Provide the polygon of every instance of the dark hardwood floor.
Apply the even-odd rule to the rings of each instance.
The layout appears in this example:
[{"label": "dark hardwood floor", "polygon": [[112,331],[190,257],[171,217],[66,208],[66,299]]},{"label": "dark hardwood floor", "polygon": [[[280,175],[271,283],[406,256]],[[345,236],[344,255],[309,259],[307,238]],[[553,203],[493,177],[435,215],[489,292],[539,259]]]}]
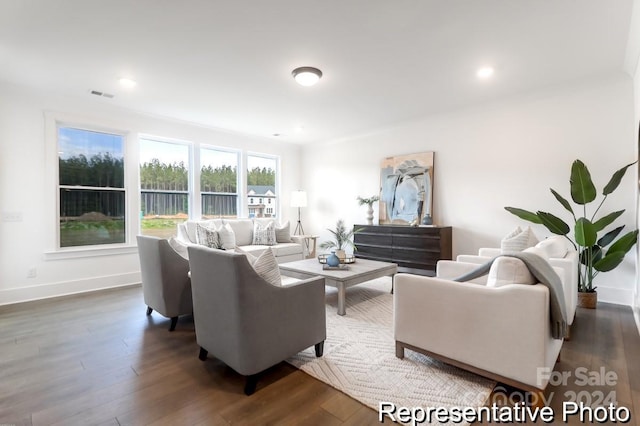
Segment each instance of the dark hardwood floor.
[{"label": "dark hardwood floor", "polygon": [[[338,391],[285,363],[275,366],[262,375],[256,393],[248,397],[243,394],[244,379],[216,359],[199,362],[192,317],[181,317],[175,332],[167,332],[170,320],[156,314],[146,317],[140,286],[0,307],[0,425],[223,425],[227,424],[338,425],[357,425],[378,424],[377,413]],[[546,390],[554,410],[560,410],[566,392],[602,391],[606,395],[613,391],[619,403],[632,411],[632,424],[640,424],[640,340],[631,309],[614,305],[600,304],[596,311],[579,310],[571,340],[564,344],[561,361],[556,365],[556,371],[573,371],[580,366],[592,371],[613,371],[617,376],[616,385],[580,387],[572,377],[566,385],[551,386]],[[492,398],[498,402],[504,401],[505,397],[498,387]],[[516,398],[518,393],[512,390],[507,397]]]}]

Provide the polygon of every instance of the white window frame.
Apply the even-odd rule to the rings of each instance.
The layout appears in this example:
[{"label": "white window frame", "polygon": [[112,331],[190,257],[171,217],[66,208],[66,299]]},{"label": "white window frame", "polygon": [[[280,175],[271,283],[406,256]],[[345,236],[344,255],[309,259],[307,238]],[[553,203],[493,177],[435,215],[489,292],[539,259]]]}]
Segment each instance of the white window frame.
[{"label": "white window frame", "polygon": [[[133,225],[135,215],[135,210],[139,205],[135,198],[139,196],[134,189],[137,175],[132,174],[131,168],[132,160],[137,159],[136,146],[130,131],[117,123],[100,120],[94,118],[54,112],[45,112],[45,174],[49,183],[49,189],[45,198],[46,205],[53,211],[45,237],[46,244],[45,259],[49,260],[130,253],[137,251],[133,236],[138,227]],[[60,209],[58,135],[58,127],[66,127],[90,131],[113,134],[122,136],[124,140],[124,181],[125,203],[125,243],[89,245],[66,247],[60,247]]]}]

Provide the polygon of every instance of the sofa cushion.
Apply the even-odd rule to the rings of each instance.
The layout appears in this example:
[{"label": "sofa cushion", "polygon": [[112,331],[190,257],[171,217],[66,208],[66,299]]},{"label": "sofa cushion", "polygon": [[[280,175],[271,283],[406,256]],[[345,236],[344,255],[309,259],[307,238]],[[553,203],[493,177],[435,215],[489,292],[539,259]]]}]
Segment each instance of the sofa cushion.
[{"label": "sofa cushion", "polygon": [[271,246],[272,251],[273,251],[276,257],[292,255],[302,254],[303,250],[303,245],[296,243],[289,242],[291,243],[280,243],[274,246]]},{"label": "sofa cushion", "polygon": [[549,258],[564,258],[568,252],[568,248],[564,236],[557,235],[545,239],[539,242],[536,247],[544,249],[547,253]]},{"label": "sofa cushion", "polygon": [[511,257],[497,257],[494,261],[490,269],[487,280],[487,287],[497,287],[509,284],[535,284],[537,281],[529,271],[524,262],[519,259]]},{"label": "sofa cushion", "polygon": [[276,243],[291,243],[292,241],[290,233],[290,222],[286,221],[285,223],[280,225],[276,224],[275,227]]},{"label": "sofa cushion", "polygon": [[253,253],[247,251],[240,247],[235,247],[235,252],[245,255],[249,263],[253,266],[253,265],[257,259],[259,254],[258,255],[254,255]]},{"label": "sofa cushion", "polygon": [[550,256],[546,248],[544,247],[540,247],[536,246],[534,247],[530,247],[524,250],[523,252],[536,254],[537,255],[548,261]]},{"label": "sofa cushion", "polygon": [[169,244],[173,249],[176,253],[185,259],[188,260],[188,246],[189,244],[179,240],[178,239],[174,237],[170,237],[168,241]]},{"label": "sofa cushion", "polygon": [[237,246],[244,246],[252,244],[253,238],[253,221],[250,219],[234,219],[232,220],[225,220],[224,223],[228,223],[234,232]]},{"label": "sofa cushion", "polygon": [[529,247],[535,246],[538,242],[538,240],[530,227],[524,229],[517,232],[520,228],[518,227],[508,235],[501,240],[501,253],[508,253],[519,252]]},{"label": "sofa cushion", "polygon": [[253,229],[253,238],[252,245],[264,245],[271,246],[277,244],[276,240],[275,227],[274,221],[264,225],[256,220]]},{"label": "sofa cushion", "polygon": [[278,264],[274,254],[270,248],[267,248],[255,261],[252,265],[258,275],[259,275],[266,281],[275,286],[281,286],[282,284]]}]

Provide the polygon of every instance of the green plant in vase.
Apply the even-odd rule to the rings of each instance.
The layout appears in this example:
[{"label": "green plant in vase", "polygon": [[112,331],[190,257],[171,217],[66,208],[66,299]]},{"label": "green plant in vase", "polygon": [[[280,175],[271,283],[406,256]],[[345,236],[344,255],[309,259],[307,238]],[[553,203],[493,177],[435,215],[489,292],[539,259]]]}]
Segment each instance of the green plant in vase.
[{"label": "green plant in vase", "polygon": [[367,205],[368,209],[367,210],[367,224],[369,225],[373,225],[373,204],[378,201],[379,201],[379,197],[377,196],[373,196],[368,198],[364,198],[359,196],[358,195],[357,200],[360,206],[365,205]]},{"label": "green plant in vase", "polygon": [[355,231],[352,229],[348,231],[342,219],[341,219],[336,222],[336,229],[326,229],[333,235],[333,239],[322,242],[319,247],[323,249],[334,249],[338,257],[342,259],[346,257],[344,250],[350,246],[355,251],[357,249],[352,239]]},{"label": "green plant in vase", "polygon": [[595,277],[601,272],[611,271],[621,264],[626,254],[635,245],[638,235],[638,230],[631,231],[618,238],[625,225],[619,226],[599,236],[610,225],[623,214],[625,210],[621,210],[606,214],[599,214],[600,210],[608,196],[616,190],[629,167],[636,163],[630,164],[616,171],[602,190],[603,198],[591,215],[587,211],[587,205],[595,201],[597,197],[597,191],[587,167],[581,160],[575,160],[571,166],[570,185],[571,200],[579,207],[575,210],[566,198],[562,197],[556,190],[549,189],[557,201],[571,214],[573,221],[573,238],[568,237],[572,229],[565,221],[550,213],[541,211],[533,212],[518,208],[510,207],[504,207],[507,211],[527,221],[545,226],[552,233],[566,237],[579,253],[579,293],[595,293],[596,288],[593,283]]}]

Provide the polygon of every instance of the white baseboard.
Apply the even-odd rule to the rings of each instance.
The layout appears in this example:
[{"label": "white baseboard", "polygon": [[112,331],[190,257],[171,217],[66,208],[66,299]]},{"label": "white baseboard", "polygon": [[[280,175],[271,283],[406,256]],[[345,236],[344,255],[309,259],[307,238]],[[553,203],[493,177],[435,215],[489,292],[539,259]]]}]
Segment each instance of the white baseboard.
[{"label": "white baseboard", "polygon": [[141,273],[138,271],[128,273],[90,278],[78,280],[44,284],[33,286],[0,290],[0,306],[30,301],[50,298],[81,293],[140,284],[141,282]]},{"label": "white baseboard", "polygon": [[633,289],[623,289],[598,285],[597,289],[598,295],[598,302],[604,302],[609,303],[629,306],[633,306]]}]

